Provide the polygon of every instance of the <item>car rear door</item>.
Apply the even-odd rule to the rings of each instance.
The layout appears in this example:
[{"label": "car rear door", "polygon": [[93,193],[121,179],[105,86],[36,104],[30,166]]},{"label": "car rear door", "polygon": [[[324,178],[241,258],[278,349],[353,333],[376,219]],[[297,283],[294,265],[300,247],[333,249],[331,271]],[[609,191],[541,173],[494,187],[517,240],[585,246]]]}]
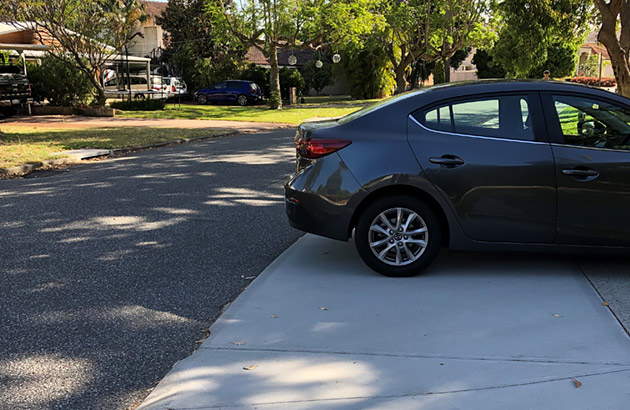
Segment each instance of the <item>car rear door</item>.
[{"label": "car rear door", "polygon": [[630,107],[608,100],[583,94],[555,93],[542,93],[543,102],[549,125],[549,133],[556,162],[556,172],[558,183],[558,236],[556,242],[564,244],[630,246]]},{"label": "car rear door", "polygon": [[436,103],[415,112],[409,117],[408,130],[409,142],[426,175],[450,203],[464,231],[470,238],[480,241],[534,243],[553,243],[556,233],[556,180],[553,156],[547,137],[538,93],[519,93],[470,96]]}]

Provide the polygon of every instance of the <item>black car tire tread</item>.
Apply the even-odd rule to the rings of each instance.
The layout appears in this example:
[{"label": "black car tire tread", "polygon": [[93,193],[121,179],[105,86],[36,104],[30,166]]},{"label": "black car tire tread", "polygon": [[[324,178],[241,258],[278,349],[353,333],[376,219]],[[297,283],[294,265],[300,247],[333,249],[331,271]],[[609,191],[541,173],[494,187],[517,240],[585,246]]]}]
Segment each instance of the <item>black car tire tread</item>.
[{"label": "black car tire tread", "polygon": [[[362,260],[373,270],[383,275],[393,277],[408,277],[417,275],[433,261],[439,252],[442,242],[442,236],[441,225],[434,211],[424,202],[416,198],[405,195],[395,195],[379,199],[365,208],[359,217],[355,232],[355,246]],[[419,259],[409,265],[401,266],[392,266],[380,261],[372,251],[369,245],[369,230],[372,222],[381,212],[396,207],[407,208],[417,213],[424,221],[427,227],[429,238],[426,249]]]}]

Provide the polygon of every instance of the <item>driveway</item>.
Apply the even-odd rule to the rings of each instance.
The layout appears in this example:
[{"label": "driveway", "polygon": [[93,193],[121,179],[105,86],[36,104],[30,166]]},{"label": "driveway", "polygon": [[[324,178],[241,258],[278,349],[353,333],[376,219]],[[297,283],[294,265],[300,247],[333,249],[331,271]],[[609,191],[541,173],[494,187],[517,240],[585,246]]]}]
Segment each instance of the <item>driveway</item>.
[{"label": "driveway", "polygon": [[256,408],[261,409],[522,409],[626,409],[630,398],[630,339],[576,263],[568,257],[552,256],[444,252],[422,276],[401,279],[381,277],[365,267],[352,245],[308,235],[299,240],[263,272],[211,327],[211,335],[189,359],[179,362],[139,408],[150,409]]},{"label": "driveway", "polygon": [[234,299],[260,272],[301,235],[285,222],[282,181],[294,168],[293,130],[281,130],[267,133],[245,134],[168,147],[55,171],[31,174],[28,179],[0,180],[0,387],[0,409],[126,409],[143,398],[177,361],[190,355],[224,305]]}]

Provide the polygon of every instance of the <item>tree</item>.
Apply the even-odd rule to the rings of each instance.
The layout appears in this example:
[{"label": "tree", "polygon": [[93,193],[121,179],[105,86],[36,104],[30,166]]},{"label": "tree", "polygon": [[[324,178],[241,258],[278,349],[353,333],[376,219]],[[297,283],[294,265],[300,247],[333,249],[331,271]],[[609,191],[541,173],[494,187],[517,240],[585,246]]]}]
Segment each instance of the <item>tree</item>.
[{"label": "tree", "polygon": [[421,60],[428,63],[440,60],[446,60],[446,71],[450,66],[449,59],[459,50],[468,46],[484,42],[489,33],[483,24],[483,14],[487,9],[487,0],[471,0],[467,1],[455,0],[414,0],[392,1],[384,0],[381,4],[386,23],[381,34],[381,40],[385,50],[392,64],[396,79],[397,92],[405,91],[412,63]]},{"label": "tree", "polygon": [[79,70],[86,74],[92,83],[97,93],[97,102],[102,105],[106,100],[105,91],[100,78],[106,63],[116,55],[122,53],[123,48],[129,41],[135,30],[136,23],[145,17],[142,5],[136,0],[3,0],[0,10],[0,18],[5,22],[20,28],[27,22],[27,28],[33,28],[40,41],[44,43],[51,39],[54,49],[51,54],[71,67]]},{"label": "tree", "polygon": [[216,41],[212,27],[212,21],[210,17],[205,11],[205,0],[169,0],[168,6],[158,21],[165,31],[165,40],[166,46],[160,59],[163,64],[168,67],[169,73],[182,77],[187,84],[190,90],[202,88],[220,80],[233,76],[237,71],[246,51],[240,42],[226,38]]},{"label": "tree", "polygon": [[392,66],[377,36],[369,36],[366,40],[361,43],[351,43],[344,48],[343,56],[341,62],[341,67],[349,84],[351,95],[354,98],[364,99],[381,98],[390,95],[395,88],[395,80],[392,74]]},{"label": "tree", "polygon": [[[617,0],[595,0],[595,4],[601,15],[601,27],[598,35],[598,39],[606,48],[609,54],[618,87],[618,93],[629,98],[630,96],[630,5],[627,1]],[[620,35],[616,34],[618,29],[620,29]]]},{"label": "tree", "polygon": [[492,55],[492,52],[487,51],[483,49],[478,49],[475,54],[473,58],[472,63],[476,65],[477,71],[477,76],[479,79],[498,78],[504,78],[507,73],[501,64],[495,61]]},{"label": "tree", "polygon": [[[558,62],[558,54],[562,54],[561,58],[566,59],[567,51],[577,51],[577,46],[581,44],[593,11],[591,0],[505,0],[498,3],[494,11],[496,16],[495,20],[498,30],[498,39],[492,51],[492,58],[502,66],[510,77],[529,77],[541,61],[548,60],[550,53],[557,53],[554,58]],[[565,66],[560,71],[566,73]],[[560,74],[552,73],[555,77]],[[537,74],[538,78],[543,74]]]},{"label": "tree", "polygon": [[314,89],[318,96],[323,88],[331,84],[333,79],[332,66],[330,63],[323,61],[323,65],[320,69],[316,67],[316,62],[319,59],[315,57],[306,63],[302,69],[302,75],[306,84],[306,90]]},{"label": "tree", "polygon": [[567,43],[555,40],[551,42],[547,47],[546,59],[540,59],[538,63],[531,70],[528,76],[530,78],[543,78],[544,71],[549,70],[551,77],[564,77],[573,75],[577,66],[578,54],[578,50],[581,42],[571,42]]},{"label": "tree", "polygon": [[356,42],[359,35],[371,27],[370,21],[375,16],[369,11],[376,0],[245,0],[239,3],[223,0],[210,0],[208,4],[208,12],[213,19],[216,35],[233,36],[242,42],[245,47],[257,47],[269,61],[270,69],[270,101],[274,102],[271,107],[281,109],[279,68],[277,51],[280,46],[303,47],[319,47],[325,42]]}]

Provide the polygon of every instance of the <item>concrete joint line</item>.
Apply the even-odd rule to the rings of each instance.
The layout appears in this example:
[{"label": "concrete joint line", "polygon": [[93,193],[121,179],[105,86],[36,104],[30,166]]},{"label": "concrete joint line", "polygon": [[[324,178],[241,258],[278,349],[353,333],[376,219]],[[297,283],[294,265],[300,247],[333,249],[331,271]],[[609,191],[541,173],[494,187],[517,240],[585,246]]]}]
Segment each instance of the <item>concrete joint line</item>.
[{"label": "concrete joint line", "polygon": [[473,361],[515,362],[551,364],[599,365],[621,367],[630,367],[630,363],[621,362],[599,361],[587,361],[550,358],[526,357],[496,357],[490,356],[486,357],[445,355],[386,353],[338,351],[310,350],[266,349],[257,348],[217,347],[204,347],[203,344],[199,350],[236,351],[259,352],[292,353],[317,354],[345,355],[389,357],[428,359],[445,359],[450,360]]}]

